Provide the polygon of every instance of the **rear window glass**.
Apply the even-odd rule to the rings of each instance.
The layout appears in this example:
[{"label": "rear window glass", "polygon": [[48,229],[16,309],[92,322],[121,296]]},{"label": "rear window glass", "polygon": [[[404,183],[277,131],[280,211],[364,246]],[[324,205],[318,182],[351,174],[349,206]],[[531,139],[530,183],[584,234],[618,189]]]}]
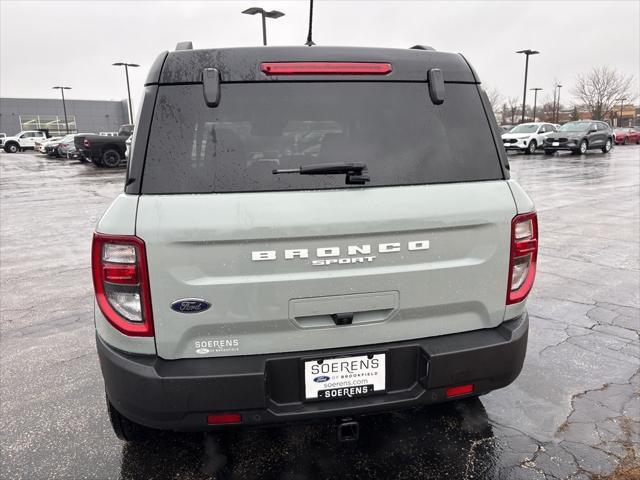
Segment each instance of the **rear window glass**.
[{"label": "rear window glass", "polygon": [[142,193],[193,193],[271,191],[362,187],[345,184],[345,175],[325,175],[273,174],[273,170],[327,163],[360,162],[366,164],[371,181],[363,187],[368,187],[492,180],[503,178],[498,155],[476,85],[469,84],[446,84],[446,101],[438,107],[430,101],[426,83],[367,82],[262,82],[221,85],[221,103],[215,108],[206,107],[202,85],[173,85],[160,87],[154,113],[142,182]]}]

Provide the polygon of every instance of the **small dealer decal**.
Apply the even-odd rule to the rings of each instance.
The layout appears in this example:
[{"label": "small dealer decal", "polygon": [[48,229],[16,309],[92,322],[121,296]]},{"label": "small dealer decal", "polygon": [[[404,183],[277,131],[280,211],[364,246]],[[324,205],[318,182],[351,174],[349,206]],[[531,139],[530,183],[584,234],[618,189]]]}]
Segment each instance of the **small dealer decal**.
[{"label": "small dealer decal", "polygon": [[214,338],[210,339],[199,339],[194,342],[194,346],[196,354],[203,355],[209,353],[217,353],[238,352],[240,345],[239,339],[235,338]]}]

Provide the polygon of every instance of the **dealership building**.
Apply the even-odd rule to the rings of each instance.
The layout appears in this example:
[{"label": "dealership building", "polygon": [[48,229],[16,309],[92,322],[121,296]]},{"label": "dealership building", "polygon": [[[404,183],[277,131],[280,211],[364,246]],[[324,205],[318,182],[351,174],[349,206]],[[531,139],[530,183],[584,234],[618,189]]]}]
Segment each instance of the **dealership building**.
[{"label": "dealership building", "polygon": [[[62,99],[0,98],[0,132],[8,135],[13,135],[23,130],[47,130],[51,136],[65,134],[67,130],[63,108]],[[86,133],[117,132],[122,124],[129,124],[127,104],[126,100],[118,101],[86,100],[65,100],[69,133]]]}]

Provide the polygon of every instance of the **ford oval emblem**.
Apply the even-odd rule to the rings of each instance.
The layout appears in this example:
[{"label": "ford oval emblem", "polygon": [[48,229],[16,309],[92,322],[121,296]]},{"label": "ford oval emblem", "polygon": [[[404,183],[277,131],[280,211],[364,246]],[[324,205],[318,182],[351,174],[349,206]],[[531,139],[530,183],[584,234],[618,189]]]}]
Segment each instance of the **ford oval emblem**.
[{"label": "ford oval emblem", "polygon": [[326,376],[319,376],[314,378],[314,382],[318,383],[322,383],[326,382],[330,380],[330,377]]},{"label": "ford oval emblem", "polygon": [[186,298],[174,301],[171,305],[171,309],[177,312],[182,313],[197,313],[202,312],[210,308],[211,304],[203,299],[195,298]]}]

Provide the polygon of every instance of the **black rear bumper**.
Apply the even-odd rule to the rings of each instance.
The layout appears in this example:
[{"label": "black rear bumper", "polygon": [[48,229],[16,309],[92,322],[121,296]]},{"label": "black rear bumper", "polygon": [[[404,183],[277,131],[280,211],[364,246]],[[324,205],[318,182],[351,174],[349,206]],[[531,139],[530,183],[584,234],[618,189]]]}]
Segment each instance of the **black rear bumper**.
[{"label": "black rear bumper", "polygon": [[[97,347],[108,398],[115,408],[131,420],[150,427],[174,430],[203,430],[215,428],[207,424],[207,414],[231,412],[242,414],[242,426],[312,419],[327,416],[350,416],[442,402],[447,400],[445,388],[466,384],[474,384],[473,395],[482,394],[509,384],[520,374],[526,351],[528,332],[528,318],[526,311],[521,317],[504,323],[497,328],[387,344],[307,352],[167,361],[154,356],[131,355],[114,349],[97,336]],[[321,402],[303,402],[301,359],[310,355],[316,358],[375,352],[387,351],[387,393],[374,396]]]}]

